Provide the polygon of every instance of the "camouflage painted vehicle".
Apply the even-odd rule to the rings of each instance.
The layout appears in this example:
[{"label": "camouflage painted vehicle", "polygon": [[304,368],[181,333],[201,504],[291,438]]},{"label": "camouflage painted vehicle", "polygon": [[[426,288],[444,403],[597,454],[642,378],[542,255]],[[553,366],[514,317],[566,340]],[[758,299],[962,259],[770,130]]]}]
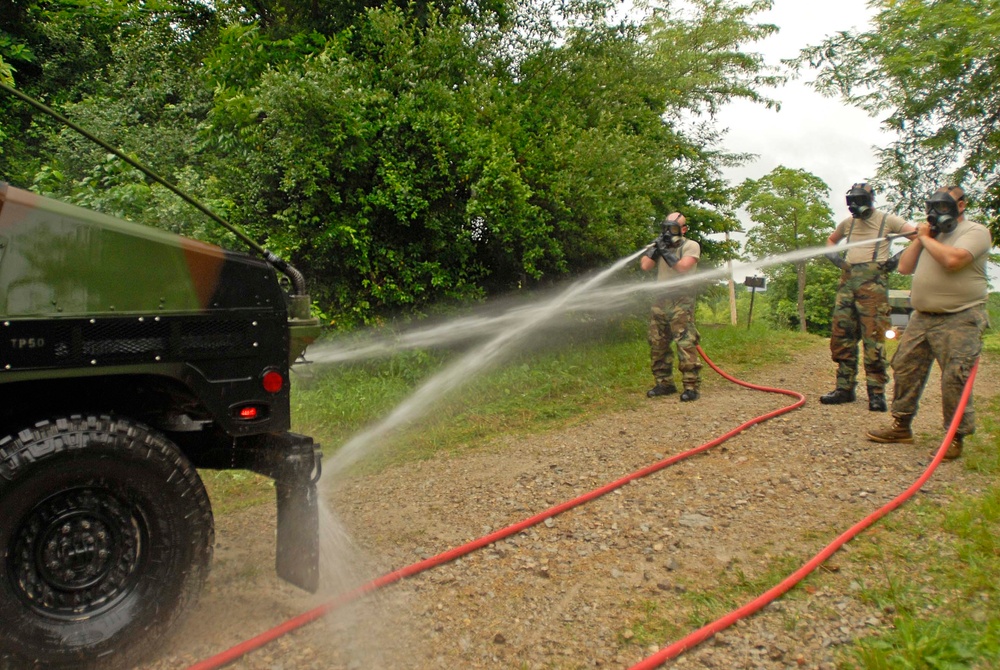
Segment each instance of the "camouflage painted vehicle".
[{"label": "camouflage painted vehicle", "polygon": [[210,568],[214,539],[213,512],[197,469],[248,469],[274,478],[277,497],[277,571],[281,577],[305,589],[316,590],[318,578],[318,519],[316,490],[321,455],[311,438],[290,433],[289,373],[291,364],[318,333],[300,275],[276,260],[234,252],[76,207],[0,183],[0,542],[0,668],[131,667],[152,649],[196,598]]},{"label": "camouflage painted vehicle", "polygon": [[912,309],[910,301],[910,290],[890,289],[888,292],[888,301],[890,309],[890,317],[893,330],[898,333],[904,330],[909,320]]}]

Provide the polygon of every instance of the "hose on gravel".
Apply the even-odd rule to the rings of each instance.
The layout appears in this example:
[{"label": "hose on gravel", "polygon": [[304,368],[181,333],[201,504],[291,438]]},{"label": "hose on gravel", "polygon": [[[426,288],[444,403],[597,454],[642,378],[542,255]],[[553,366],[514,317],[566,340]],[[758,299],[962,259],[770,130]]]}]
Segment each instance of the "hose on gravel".
[{"label": "hose on gravel", "polygon": [[[849,528],[802,566],[778,584],[741,607],[691,633],[632,666],[629,670],[647,670],[658,667],[668,660],[676,657],[741,619],[753,614],[791,589],[845,544],[881,518],[897,508],[916,493],[927,481],[941,462],[950,443],[955,436],[971,394],[979,363],[978,358],[972,369],[951,422],[940,446],[931,462],[920,477],[908,488],[888,503]],[[713,369],[726,376],[713,365]]]},{"label": "hose on gravel", "polygon": [[710,361],[699,346],[699,353],[713,369],[731,381],[752,389],[787,395],[796,398],[795,402],[747,421],[721,436],[692,449],[677,454],[653,464],[578,497],[550,508],[526,519],[465,544],[384,575],[343,593],[315,608],[294,617],[273,628],[213,656],[189,666],[188,670],[212,670],[222,667],[259,648],[371,592],[403,579],[456,559],[544,521],[561,513],[609,493],[631,482],[663,469],[724,442],[754,425],[801,407],[805,402],[805,396],[797,392],[760,386],[738,380],[724,373]]},{"label": "hose on gravel", "polygon": [[[710,367],[729,381],[751,389],[786,395],[796,398],[795,402],[747,421],[726,433],[695,448],[679,453],[521,521],[462,545],[381,576],[341,594],[321,605],[288,620],[227,650],[189,666],[188,670],[212,670],[220,668],[261,647],[369,593],[411,576],[456,559],[535,525],[568,510],[607,494],[629,483],[719,445],[753,426],[801,407],[805,402],[805,396],[797,392],[753,384],[732,377],[716,366],[699,346],[698,352]],[[632,670],[656,667],[687,650],[738,620],[755,612],[788,590],[861,530],[899,505],[922,485],[940,462],[946,447],[957,430],[957,418],[952,423],[946,438],[927,472],[904,494],[845,533],[816,557],[780,584],[748,604],[672,644],[634,666]],[[972,372],[955,416],[960,417],[967,402],[978,365],[978,361]]]}]

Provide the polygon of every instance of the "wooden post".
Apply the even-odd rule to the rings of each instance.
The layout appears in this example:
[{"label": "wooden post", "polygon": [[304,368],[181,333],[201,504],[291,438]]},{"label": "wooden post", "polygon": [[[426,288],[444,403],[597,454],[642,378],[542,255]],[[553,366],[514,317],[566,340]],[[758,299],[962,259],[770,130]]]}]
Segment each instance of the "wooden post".
[{"label": "wooden post", "polygon": [[[730,258],[727,262],[728,270],[728,283],[731,319],[731,325],[737,325],[738,320],[734,282],[732,268],[732,261]],[[725,231],[725,238],[726,242],[729,242],[730,238],[729,232]]]}]

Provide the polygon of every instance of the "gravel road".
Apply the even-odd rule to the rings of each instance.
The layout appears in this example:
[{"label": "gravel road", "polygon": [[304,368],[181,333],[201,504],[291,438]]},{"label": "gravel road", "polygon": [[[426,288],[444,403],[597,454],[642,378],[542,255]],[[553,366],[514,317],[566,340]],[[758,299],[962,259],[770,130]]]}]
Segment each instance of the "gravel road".
[{"label": "gravel road", "polygon": [[[761,583],[764,591],[815,554],[848,527],[907,488],[924,471],[942,435],[937,371],[933,371],[915,427],[915,445],[881,445],[864,440],[865,429],[888,422],[888,415],[868,412],[865,401],[834,407],[820,405],[817,396],[831,389],[835,373],[825,345],[819,343],[790,362],[741,374],[747,382],[796,390],[808,396],[804,407],[747,430],[727,442],[457,560],[389,586],[273,642],[228,666],[245,670],[436,669],[522,668],[532,669],[627,668],[697,627],[712,604],[743,582]],[[738,387],[705,368],[701,400],[681,405],[676,396],[651,400],[641,394],[628,411],[590,416],[564,429],[529,435],[500,435],[487,447],[339,482],[323,491],[330,512],[324,520],[324,592],[312,597],[280,582],[273,574],[274,517],[271,504],[217,518],[216,562],[205,594],[178,634],[146,670],[182,669],[328,601],[338,592],[497,530],[677,453],[696,447],[756,416],[793,402],[788,397]],[[847,643],[891,625],[892,615],[859,598],[863,585],[885,579],[887,569],[902,579],[912,567],[852,561],[849,543],[807,582],[768,607],[664,665],[668,668],[832,669]],[[918,495],[945,501],[953,491],[973,492],[987,483],[959,462],[943,464]],[[996,363],[984,359],[975,386],[980,407],[998,391]],[[869,533],[892,532],[877,524]],[[988,448],[974,440],[969,450]]]}]

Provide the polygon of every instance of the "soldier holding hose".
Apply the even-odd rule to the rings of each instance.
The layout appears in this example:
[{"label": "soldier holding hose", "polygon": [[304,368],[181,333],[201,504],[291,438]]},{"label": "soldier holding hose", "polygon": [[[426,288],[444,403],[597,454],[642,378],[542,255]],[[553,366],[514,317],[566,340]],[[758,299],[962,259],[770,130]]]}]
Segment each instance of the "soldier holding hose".
[{"label": "soldier holding hose", "polygon": [[[651,357],[651,367],[656,385],[647,392],[648,397],[666,396],[677,392],[673,377],[673,358],[671,342],[676,345],[679,369],[682,375],[683,391],[679,399],[683,402],[698,400],[699,394],[701,362],[697,349],[700,337],[694,321],[696,291],[692,286],[676,287],[655,301],[652,307],[648,335]],[[674,211],[661,222],[662,232],[641,258],[641,268],[645,271],[657,270],[657,281],[668,281],[682,275],[695,272],[700,255],[700,244],[683,236],[688,230],[685,216]]]},{"label": "soldier holding hose", "polygon": [[847,243],[873,240],[871,244],[856,246],[846,251],[846,255],[832,252],[826,256],[842,269],[831,322],[831,358],[838,366],[835,390],[820,397],[822,404],[840,404],[854,401],[858,364],[859,342],[863,344],[865,373],[870,411],[886,411],[885,388],[888,380],[885,352],[885,334],[891,325],[888,298],[888,275],[898,263],[899,254],[890,258],[890,241],[874,241],[889,234],[906,234],[915,232],[915,227],[898,216],[873,208],[875,191],[868,183],[855,183],[847,193],[846,200],[851,216],[841,221],[827,240],[827,246],[833,246],[844,239]]},{"label": "soldier holding hose", "polygon": [[[916,237],[903,252],[899,262],[899,272],[913,275],[911,300],[914,310],[892,361],[895,380],[892,408],[893,425],[885,429],[868,431],[869,440],[885,443],[914,441],[911,426],[932,364],[936,359],[941,370],[942,410],[946,430],[954,415],[966,383],[981,351],[983,332],[989,324],[986,309],[988,286],[986,267],[992,243],[989,228],[965,219],[966,200],[963,189],[953,185],[938,189],[926,201],[927,222],[918,224]],[[970,396],[955,436],[943,456],[946,461],[961,456],[964,436],[975,432],[975,419]]]}]

